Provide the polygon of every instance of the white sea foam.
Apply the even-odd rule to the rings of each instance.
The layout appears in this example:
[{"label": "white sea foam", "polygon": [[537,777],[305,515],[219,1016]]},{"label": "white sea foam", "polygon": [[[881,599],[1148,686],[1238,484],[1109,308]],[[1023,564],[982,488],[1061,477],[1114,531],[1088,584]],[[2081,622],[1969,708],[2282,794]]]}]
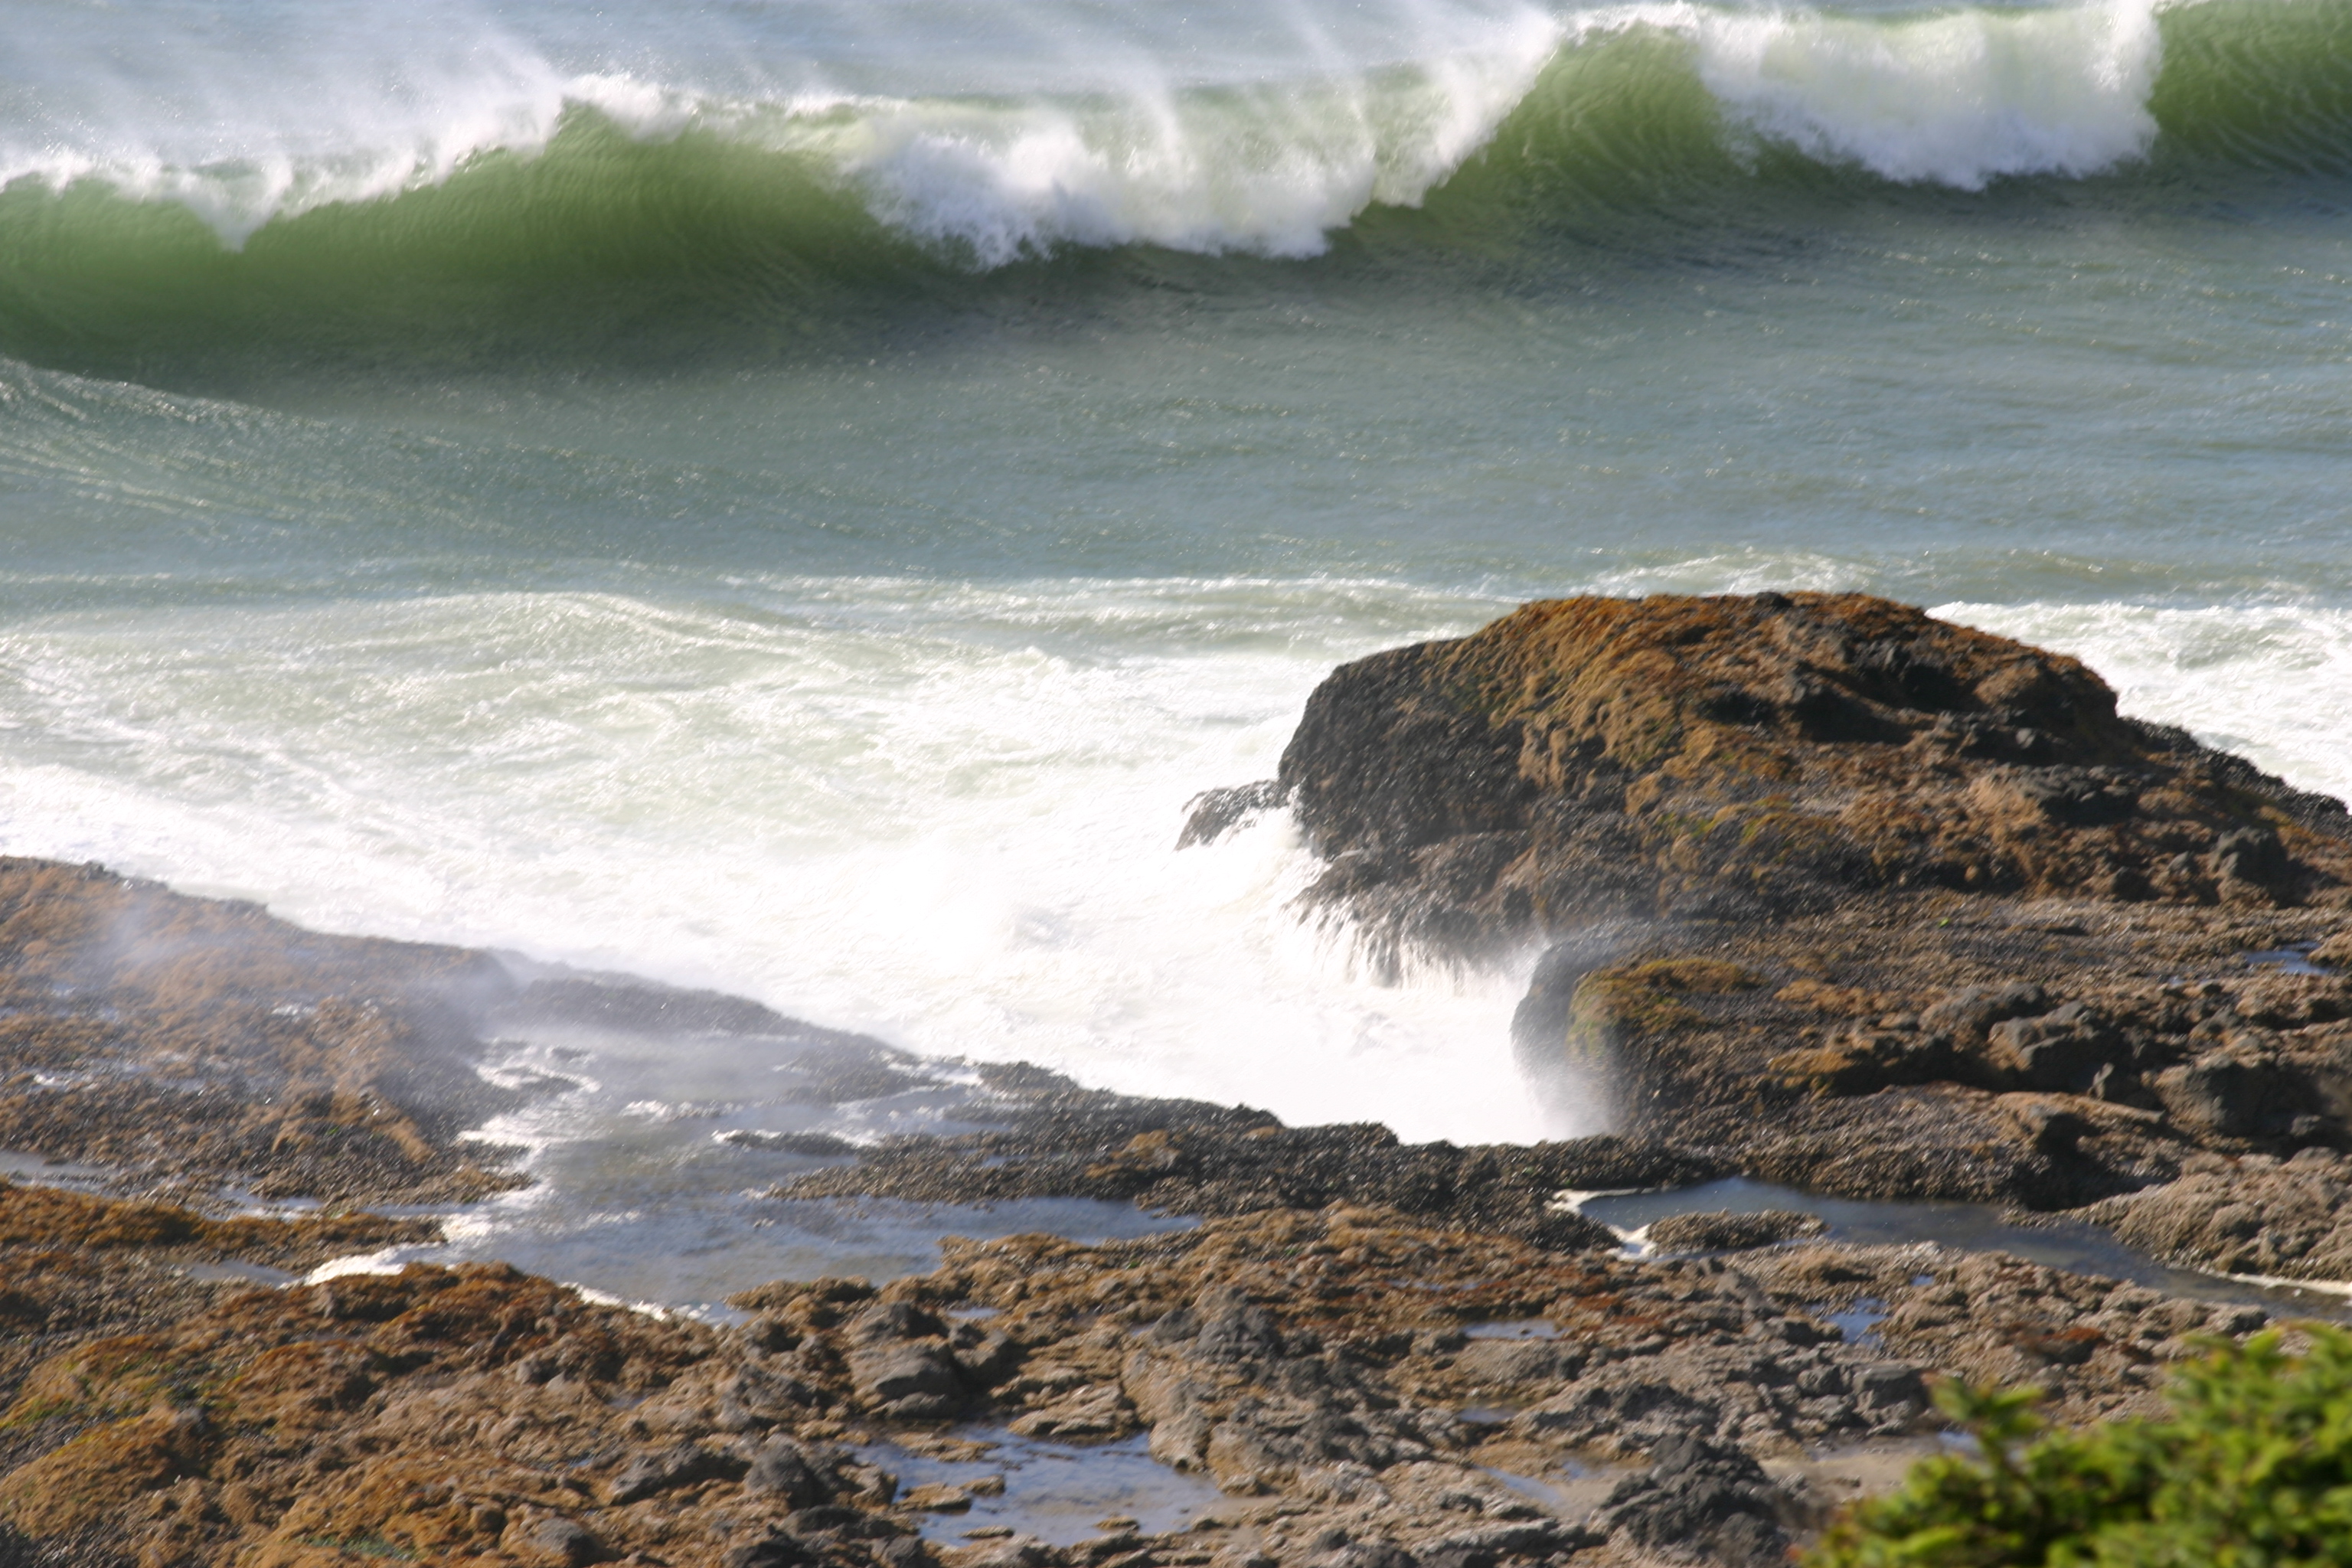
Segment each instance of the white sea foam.
[{"label": "white sea foam", "polygon": [[305,1285],[319,1285],[347,1276],[396,1274],[415,1261],[434,1260],[438,1248],[428,1245],[403,1245],[362,1254],[347,1255],[330,1259],[313,1268],[299,1281]]},{"label": "white sea foam", "polygon": [[1559,47],[1597,47],[1633,29],[1659,29],[1691,41],[1697,74],[1734,127],[1831,163],[1856,163],[1888,179],[1978,188],[2001,174],[2101,173],[2145,153],[2157,132],[2148,101],[2162,58],[2154,0],[2094,0],[2094,4],[2027,12],[1975,7],[1909,17],[1653,4],[1484,22],[1474,43],[1457,23],[1444,48],[1416,68],[1218,94],[1179,94],[1145,79],[1090,113],[1040,101],[1018,108],[929,102],[866,103],[831,153],[885,221],[994,265],[1065,242],[1103,246],[1140,240],[1182,249],[1305,255],[1321,251],[1328,235],[1371,204],[1417,205],[1491,135]]},{"label": "white sea foam", "polygon": [[1456,42],[1427,63],[1309,81],[1182,93],[1150,78],[1132,81],[1109,103],[1085,109],[1039,100],[1015,107],[940,101],[866,105],[832,151],[840,173],[866,193],[877,216],[917,237],[960,248],[990,267],[1069,243],[1106,246],[1140,241],[1194,252],[1244,251],[1292,258],[1320,253],[1330,233],[1373,203],[1413,205],[1486,139],[1527,90],[1560,36],[1552,21],[1529,13],[1489,27],[1474,47]]},{"label": "white sea foam", "polygon": [[[1057,47],[1009,48],[996,8],[952,76],[929,61],[978,19],[929,15],[942,37],[910,30],[882,39],[869,8],[813,6],[751,34],[683,41],[661,8],[619,8],[604,32],[524,37],[460,0],[439,0],[396,28],[300,29],[240,36],[226,23],[123,44],[100,21],[62,41],[0,17],[0,57],[44,58],[50,68],[0,93],[0,184],[99,182],[133,198],[184,205],[236,247],[271,220],[436,184],[483,153],[541,154],[572,112],[592,110],[635,137],[655,141],[697,129],[815,158],[816,173],[861,192],[881,219],[990,266],[1060,243],[1108,244],[1141,240],[1193,249],[1306,255],[1369,202],[1415,202],[1484,139],[1526,89],[1558,37],[1558,26],[1518,1],[1391,0],[1371,15],[1297,8],[1275,26],[1255,16],[1235,27],[1257,47],[1204,68],[1196,49],[1136,37],[1097,11],[1034,0],[1011,18]],[[846,91],[830,79],[877,58],[883,77],[985,83],[968,91]]]},{"label": "white sea foam", "polygon": [[[519,593],[298,609],[95,611],[17,624],[0,635],[0,719],[16,729],[0,790],[11,849],[109,862],[200,888],[261,895],[284,914],[330,927],[456,938],[746,991],[788,1013],[866,1030],[932,1054],[1034,1060],[1124,1089],[1254,1102],[1294,1121],[1386,1120],[1409,1137],[1532,1138],[1549,1131],[1517,1083],[1507,1034],[1518,976],[1432,974],[1393,988],[1355,975],[1285,908],[1309,868],[1286,820],[1271,817],[1214,847],[1174,850],[1187,797],[1203,787],[1269,775],[1307,691],[1338,657],[1483,618],[1495,605],[1390,587],[1172,584],[947,590],[868,583],[800,584],[753,607],[659,605],[607,595]],[[558,1133],[561,1108],[521,1113],[496,1135],[535,1145]],[[1380,628],[1348,626],[1349,603],[1369,596]],[[1318,611],[1333,617],[1319,636],[1293,630]]]},{"label": "white sea foam", "polygon": [[0,55],[43,58],[46,70],[20,78],[0,100],[0,184],[36,179],[56,186],[98,180],[132,197],[185,205],[234,247],[271,218],[333,202],[367,200],[444,179],[476,153],[500,146],[527,152],[544,144],[569,98],[594,99],[595,81],[571,82],[525,43],[471,23],[453,36],[430,26],[373,29],[362,21],[291,58],[271,39],[239,40],[194,26],[128,39],[112,34],[101,19],[83,28],[59,28],[47,15],[0,18]]},{"label": "white sea foam", "polygon": [[1489,137],[1559,47],[1597,47],[1636,27],[1662,29],[1695,42],[1697,74],[1733,125],[1829,163],[1853,163],[1887,178],[1979,188],[2003,174],[2095,174],[2144,154],[2158,131],[2147,103],[2162,58],[2153,0],[2105,0],[2061,9],[1967,9],[1902,19],[1788,9],[1756,12],[1685,5],[1634,5],[1555,20],[1529,14],[1414,72],[1220,97],[1181,97],[1141,84],[1100,116],[1042,105],[1013,110],[929,103],[868,106],[856,121],[856,142],[834,153],[886,220],[927,240],[960,245],[989,267],[1065,242],[1113,246],[1139,240],[1200,252],[1235,249],[1304,258],[1370,204],[1416,205]]},{"label": "white sea foam", "polygon": [[2206,742],[2241,753],[2296,785],[2352,800],[2352,740],[2343,718],[2352,711],[2352,612],[2284,603],[2180,607],[2116,604],[1954,604],[1939,606],[1934,614],[2074,655],[2084,660],[2116,689],[2122,712],[2189,729]]}]

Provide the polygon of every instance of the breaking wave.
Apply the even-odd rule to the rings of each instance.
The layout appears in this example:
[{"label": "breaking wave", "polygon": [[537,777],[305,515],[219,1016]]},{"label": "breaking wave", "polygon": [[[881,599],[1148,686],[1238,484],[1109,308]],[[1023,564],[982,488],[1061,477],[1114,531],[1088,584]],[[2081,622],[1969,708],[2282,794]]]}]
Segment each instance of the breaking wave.
[{"label": "breaking wave", "polygon": [[2251,168],[2333,176],[2352,141],[2352,7],[2343,0],[2224,0],[2164,10],[2144,0],[2039,10],[1966,8],[1905,16],[1734,10],[1680,2],[1486,21],[1462,47],[1415,63],[1275,80],[1050,94],[915,98],[849,93],[709,94],[614,73],[570,77],[520,56],[413,103],[396,132],[342,125],[249,132],[258,147],[198,159],[122,134],[80,145],[37,127],[0,137],[0,348],[37,356],[299,330],[322,353],[394,341],[419,321],[437,323],[446,342],[658,331],[680,315],[785,331],[844,296],[956,289],[979,274],[1068,253],[1140,246],[1211,257],[1311,258],[1349,242],[1445,247],[1524,242],[1530,230],[1605,240],[1628,212],[1668,220],[1730,200],[1769,216],[1775,204],[2055,179],[2162,189]]}]

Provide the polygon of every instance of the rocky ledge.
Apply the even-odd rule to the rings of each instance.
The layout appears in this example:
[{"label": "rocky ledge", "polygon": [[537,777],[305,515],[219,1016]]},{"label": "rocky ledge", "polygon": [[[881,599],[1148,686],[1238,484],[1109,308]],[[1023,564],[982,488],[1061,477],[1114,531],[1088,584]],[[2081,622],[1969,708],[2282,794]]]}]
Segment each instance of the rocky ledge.
[{"label": "rocky ledge", "polygon": [[[599,1304],[504,1266],[422,1267],[254,1289],[220,1265],[315,1260],[326,1248],[381,1239],[381,1220],[206,1222],[181,1211],[0,1185],[0,1297],[10,1318],[0,1406],[0,1548],[25,1563],[315,1568],[362,1560],[868,1568],[1495,1568],[1513,1563],[1774,1563],[1856,1490],[1885,1484],[1932,1439],[1927,1383],[1938,1374],[2042,1384],[2062,1420],[2137,1410],[2193,1334],[2248,1332],[2264,1316],[1979,1255],[1815,1243],[1657,1263],[1417,1224],[1388,1209],[1269,1210],[1147,1240],[1091,1247],[1041,1237],[950,1245],[940,1269],[879,1287],[851,1279],[772,1283],[737,1298],[748,1320],[723,1329]],[[1168,1530],[1110,1518],[1076,1544],[1053,1545],[1011,1527],[957,1529],[975,1502],[1003,1494],[1002,1451],[1021,1438],[1097,1445],[1135,1435],[1160,1464],[1202,1478],[1199,1505]],[[903,1488],[898,1470],[922,1459],[955,1463],[961,1479]]]},{"label": "rocky ledge", "polygon": [[841,1103],[908,1086],[912,1058],[876,1041],[813,1026],[743,999],[609,975],[547,973],[477,950],[316,932],[276,918],[253,903],[192,897],[101,868],[0,856],[0,1148],[104,1169],[122,1186],[205,1205],[222,1196],[375,1205],[458,1204],[522,1184],[507,1150],[466,1136],[493,1116],[572,1085],[522,1072],[488,1072],[502,1031],[556,1025],[627,1035],[762,1037],[789,1055],[793,1096],[812,1103]]}]

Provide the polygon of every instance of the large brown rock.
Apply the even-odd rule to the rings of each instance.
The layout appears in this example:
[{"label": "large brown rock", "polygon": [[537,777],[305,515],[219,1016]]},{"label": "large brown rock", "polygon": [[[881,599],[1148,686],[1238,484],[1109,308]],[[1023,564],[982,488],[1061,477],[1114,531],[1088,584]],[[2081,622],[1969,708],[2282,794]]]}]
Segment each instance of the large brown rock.
[{"label": "large brown rock", "polygon": [[1714,597],[1580,598],[1532,604],[1469,637],[1386,651],[1338,668],[1315,692],[1282,760],[1277,787],[1331,868],[1310,898],[1347,906],[1398,943],[1473,952],[1603,917],[1737,918],[1822,910],[1864,889],[1944,888],[2017,894],[2276,905],[2342,898],[2347,873],[2345,811],[2172,731],[2118,716],[2114,693],[2082,663],[1863,595],[1765,595]]}]

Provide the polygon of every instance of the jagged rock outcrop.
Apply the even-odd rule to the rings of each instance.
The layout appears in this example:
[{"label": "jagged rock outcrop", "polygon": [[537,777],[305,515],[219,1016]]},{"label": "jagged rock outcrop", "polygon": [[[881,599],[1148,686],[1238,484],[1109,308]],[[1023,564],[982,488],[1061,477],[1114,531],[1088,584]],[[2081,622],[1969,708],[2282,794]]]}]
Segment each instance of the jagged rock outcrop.
[{"label": "jagged rock outcrop", "polygon": [[[2081,663],[1862,595],[1769,595],[1534,603],[1467,637],[1391,650],[1339,668],[1316,690],[1272,784],[1203,800],[1192,833],[1204,837],[1236,813],[1284,802],[1328,868],[1302,898],[1310,912],[1349,922],[1376,963],[1398,969],[1415,955],[1468,962],[1543,948],[1514,1026],[1520,1062],[1566,1131],[1612,1128],[1747,1173],[1851,1195],[1969,1197],[2067,1207],[2170,1179],[2200,1151],[2241,1155],[2352,1142],[2352,989],[2298,954],[2342,949],[2352,900],[2352,824],[2340,803],[2295,789],[2180,732],[2118,715],[2113,692]],[[2303,974],[2249,967],[2262,952]]]},{"label": "jagged rock outcrop", "polygon": [[1713,597],[1580,598],[1532,604],[1469,637],[1385,651],[1338,668],[1314,693],[1272,784],[1204,797],[1188,836],[1205,837],[1245,809],[1285,801],[1330,868],[1307,898],[1364,922],[1389,949],[1476,953],[1606,919],[1748,920],[1824,911],[1864,891],[1910,889],[2260,907],[2343,901],[2352,872],[2352,827],[2340,803],[2298,791],[2179,731],[2118,716],[2113,692],[2081,663],[1861,595],[1767,594]]}]

